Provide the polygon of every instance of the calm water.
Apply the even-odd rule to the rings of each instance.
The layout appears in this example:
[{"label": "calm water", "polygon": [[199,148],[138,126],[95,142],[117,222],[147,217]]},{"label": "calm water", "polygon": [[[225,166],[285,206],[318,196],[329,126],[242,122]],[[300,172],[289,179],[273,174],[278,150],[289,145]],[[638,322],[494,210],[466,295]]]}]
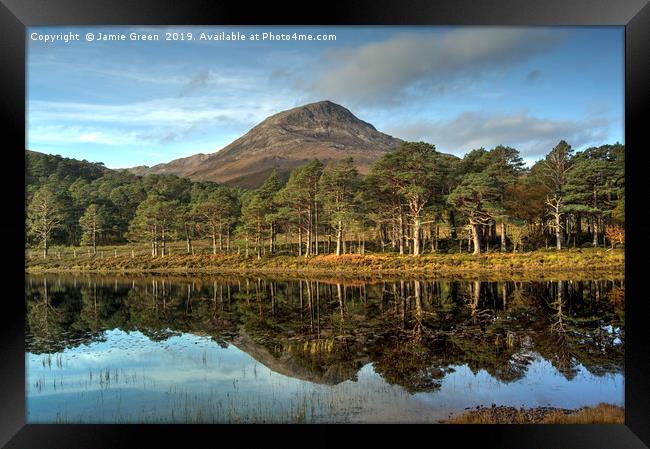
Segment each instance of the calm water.
[{"label": "calm water", "polygon": [[624,281],[617,279],[580,281],[500,282],[434,280],[367,281],[205,277],[123,277],[31,275],[26,278],[27,333],[26,346],[27,422],[113,423],[121,422],[434,422],[478,405],[551,406],[571,408],[605,402],[624,405]]}]

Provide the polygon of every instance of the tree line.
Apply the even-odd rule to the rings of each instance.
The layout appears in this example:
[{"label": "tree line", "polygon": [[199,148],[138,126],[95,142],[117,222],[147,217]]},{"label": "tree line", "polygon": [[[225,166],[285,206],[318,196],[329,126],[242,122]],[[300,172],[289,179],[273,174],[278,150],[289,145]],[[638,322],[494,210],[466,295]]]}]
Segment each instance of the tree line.
[{"label": "tree line", "polygon": [[553,247],[601,246],[624,243],[624,145],[616,143],[575,152],[567,142],[561,141],[529,169],[516,149],[500,145],[491,149],[477,148],[461,158],[436,151],[435,146],[424,142],[404,142],[374,162],[365,176],[360,175],[351,158],[324,164],[316,159],[288,173],[272,172],[259,189],[250,190],[202,181],[197,182],[171,175],[137,176],[126,171],[107,170],[105,166],[27,151],[27,245],[42,247],[45,257],[51,244],[90,247],[94,253],[99,244],[148,243],[153,257],[168,255],[170,242],[184,241],[185,252],[193,254],[196,240],[208,239],[213,253],[227,252],[259,257],[269,254],[291,254],[299,256],[393,251],[402,255],[457,251],[477,254],[489,250],[512,251]]}]

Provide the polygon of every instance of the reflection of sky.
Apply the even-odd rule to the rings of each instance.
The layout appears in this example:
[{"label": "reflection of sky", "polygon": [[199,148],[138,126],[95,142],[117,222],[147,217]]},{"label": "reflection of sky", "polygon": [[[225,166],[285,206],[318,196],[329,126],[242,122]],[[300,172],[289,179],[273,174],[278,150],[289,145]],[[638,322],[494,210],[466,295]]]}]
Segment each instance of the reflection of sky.
[{"label": "reflection of sky", "polygon": [[372,365],[367,365],[358,372],[358,381],[347,381],[335,386],[319,385],[275,373],[232,345],[224,349],[208,338],[189,334],[175,336],[161,342],[154,342],[139,332],[106,331],[106,341],[84,345],[49,356],[27,353],[27,394],[28,422],[162,422],[261,420],[295,421],[300,420],[340,421],[347,419],[363,421],[434,421],[475,405],[552,406],[571,408],[603,402],[623,404],[623,374],[595,377],[580,365],[576,377],[569,382],[547,361],[538,358],[530,365],[523,380],[503,384],[483,370],[473,374],[467,366],[458,366],[444,378],[438,391],[411,395],[400,387],[390,385],[374,372]]}]

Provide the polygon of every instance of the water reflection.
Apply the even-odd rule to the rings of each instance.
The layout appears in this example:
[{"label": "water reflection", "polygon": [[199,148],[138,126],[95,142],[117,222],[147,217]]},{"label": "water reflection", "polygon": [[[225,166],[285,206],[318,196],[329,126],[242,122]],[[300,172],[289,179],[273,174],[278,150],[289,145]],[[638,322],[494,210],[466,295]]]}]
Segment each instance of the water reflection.
[{"label": "water reflection", "polygon": [[511,282],[456,281],[421,279],[373,282],[260,278],[119,277],[31,275],[26,278],[27,313],[28,419],[32,422],[120,422],[343,421],[354,420],[407,421],[441,419],[449,412],[489,402],[526,406],[547,405],[574,407],[606,401],[622,404],[624,360],[624,281],[618,280]]}]

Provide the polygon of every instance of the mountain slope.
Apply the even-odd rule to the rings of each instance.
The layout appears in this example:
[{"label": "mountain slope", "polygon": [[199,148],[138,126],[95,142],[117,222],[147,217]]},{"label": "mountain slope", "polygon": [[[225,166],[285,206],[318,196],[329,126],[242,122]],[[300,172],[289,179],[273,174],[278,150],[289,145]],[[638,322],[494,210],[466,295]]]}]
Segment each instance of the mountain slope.
[{"label": "mountain slope", "polygon": [[372,125],[357,118],[347,109],[329,101],[321,101],[281,112],[269,117],[241,137],[217,152],[210,154],[198,154],[148,168],[135,166],[131,171],[138,174],[174,174],[196,180],[207,180],[250,188],[259,186],[272,170],[287,172],[315,158],[325,162],[352,157],[361,173],[366,173],[371,163],[382,155],[396,147],[400,140],[378,131]]}]

